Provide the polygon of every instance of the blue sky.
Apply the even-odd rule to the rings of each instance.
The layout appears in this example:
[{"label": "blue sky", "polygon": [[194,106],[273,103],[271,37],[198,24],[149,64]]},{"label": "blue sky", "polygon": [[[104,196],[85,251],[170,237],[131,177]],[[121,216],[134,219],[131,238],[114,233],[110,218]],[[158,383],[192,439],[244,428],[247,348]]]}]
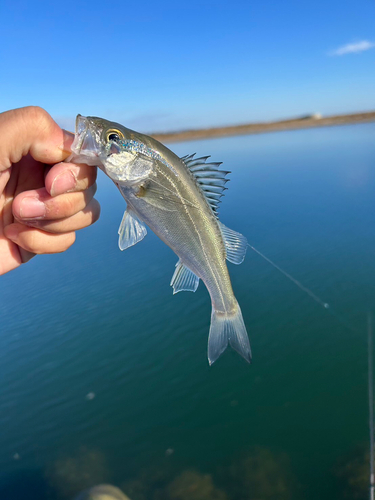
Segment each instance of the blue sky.
[{"label": "blue sky", "polygon": [[314,112],[332,114],[375,109],[375,3],[371,0],[339,0],[304,2],[299,0],[269,1],[181,1],[106,2],[102,1],[28,2],[17,1],[1,2],[0,11],[2,41],[0,51],[0,111],[30,104],[43,106],[63,125],[71,127],[76,114],[94,115],[122,122],[126,126],[144,131],[180,129],[276,119]]}]

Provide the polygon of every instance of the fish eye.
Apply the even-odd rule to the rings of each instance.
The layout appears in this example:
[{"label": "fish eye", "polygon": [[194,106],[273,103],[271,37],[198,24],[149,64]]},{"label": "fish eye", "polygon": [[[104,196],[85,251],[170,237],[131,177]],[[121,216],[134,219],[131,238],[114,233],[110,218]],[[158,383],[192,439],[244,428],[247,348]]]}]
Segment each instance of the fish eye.
[{"label": "fish eye", "polygon": [[108,138],[108,139],[112,141],[116,141],[120,139],[119,135],[115,133],[113,133],[109,135]]},{"label": "fish eye", "polygon": [[117,142],[124,138],[123,134],[120,131],[116,130],[109,130],[106,135],[107,137],[107,141]]}]

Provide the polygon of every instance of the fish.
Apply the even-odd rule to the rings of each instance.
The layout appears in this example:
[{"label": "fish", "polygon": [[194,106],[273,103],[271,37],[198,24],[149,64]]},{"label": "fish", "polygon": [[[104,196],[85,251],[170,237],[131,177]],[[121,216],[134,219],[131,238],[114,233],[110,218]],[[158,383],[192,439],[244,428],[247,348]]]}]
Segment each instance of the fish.
[{"label": "fish", "polygon": [[224,192],[228,171],[220,170],[221,163],[209,161],[210,156],[196,157],[195,153],[180,158],[164,145],[151,137],[98,117],[86,117],[78,115],[76,121],[76,130],[70,160],[97,166],[115,183],[126,202],[126,209],[119,228],[119,248],[124,250],[140,242],[147,234],[146,225],[174,251],[178,258],[170,285],[174,294],[183,291],[195,292],[201,278],[209,293],[212,305],[211,321],[208,340],[208,361],[211,366],[229,345],[250,363],[252,356],[249,340],[240,307],[234,295],[226,261],[236,264],[243,263],[248,245],[246,238],[241,234],[228,228],[218,218],[218,207]]}]

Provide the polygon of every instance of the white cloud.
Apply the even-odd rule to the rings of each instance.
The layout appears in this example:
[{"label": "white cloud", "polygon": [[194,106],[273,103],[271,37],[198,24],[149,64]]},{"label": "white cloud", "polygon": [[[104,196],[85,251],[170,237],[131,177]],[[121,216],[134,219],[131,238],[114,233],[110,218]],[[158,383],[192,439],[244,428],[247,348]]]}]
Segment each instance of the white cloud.
[{"label": "white cloud", "polygon": [[359,53],[370,49],[375,47],[375,43],[366,40],[362,40],[364,41],[361,41],[344,45],[335,50],[330,52],[328,55],[333,56],[339,56],[351,53]]}]

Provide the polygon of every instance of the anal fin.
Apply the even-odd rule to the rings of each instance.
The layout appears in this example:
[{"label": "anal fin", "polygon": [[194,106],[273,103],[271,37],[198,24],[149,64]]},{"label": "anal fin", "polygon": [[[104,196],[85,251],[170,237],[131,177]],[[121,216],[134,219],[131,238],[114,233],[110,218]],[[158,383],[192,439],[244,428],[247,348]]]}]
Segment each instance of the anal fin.
[{"label": "anal fin", "polygon": [[143,239],[147,235],[147,230],[145,226],[141,220],[137,217],[133,211],[128,208],[125,212],[118,231],[119,237],[119,246],[120,250],[124,250],[134,245]]},{"label": "anal fin", "polygon": [[199,277],[197,276],[189,269],[183,264],[179,260],[176,265],[176,268],[174,273],[170,284],[173,288],[173,295],[181,291],[190,291],[195,292],[199,284]]}]

